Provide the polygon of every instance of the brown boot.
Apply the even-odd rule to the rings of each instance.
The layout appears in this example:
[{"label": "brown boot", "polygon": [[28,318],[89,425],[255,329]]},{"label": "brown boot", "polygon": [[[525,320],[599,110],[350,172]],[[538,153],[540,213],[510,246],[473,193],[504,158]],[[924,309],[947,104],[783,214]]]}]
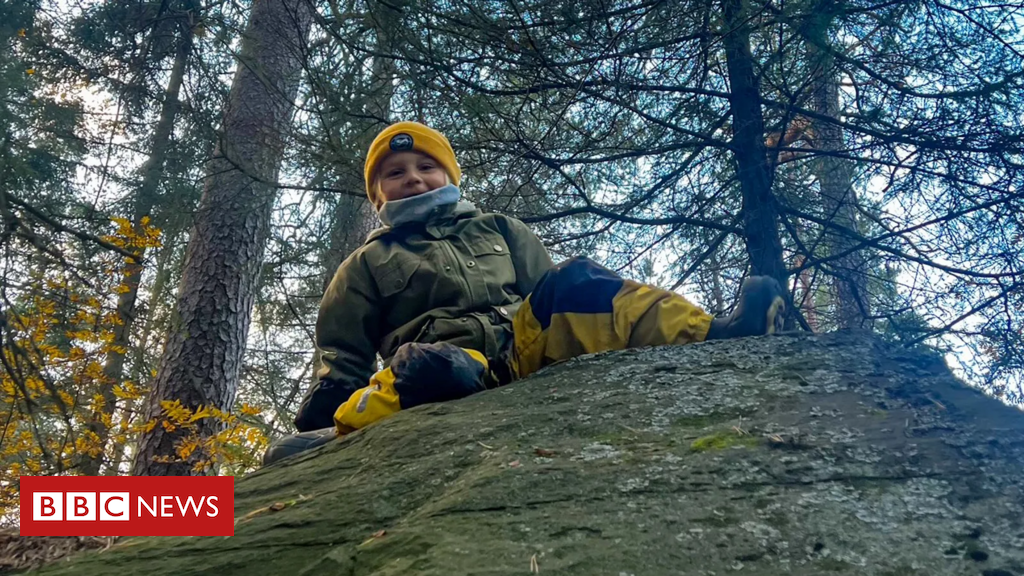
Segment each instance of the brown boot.
[{"label": "brown boot", "polygon": [[782,329],[786,304],[783,290],[774,278],[767,276],[753,276],[746,279],[742,284],[738,302],[733,311],[728,317],[713,319],[706,340],[710,340],[772,334]]}]

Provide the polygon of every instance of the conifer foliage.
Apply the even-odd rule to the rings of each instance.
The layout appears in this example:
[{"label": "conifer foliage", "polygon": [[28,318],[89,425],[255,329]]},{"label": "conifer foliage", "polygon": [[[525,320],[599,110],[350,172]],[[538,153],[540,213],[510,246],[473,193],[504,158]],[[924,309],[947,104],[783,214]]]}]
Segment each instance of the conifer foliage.
[{"label": "conifer foliage", "polygon": [[1024,3],[950,0],[626,0],[600,3],[553,0],[330,0],[272,0],[207,4],[186,0],[59,2],[36,0],[3,3],[0,14],[0,510],[9,522],[19,474],[240,473],[254,468],[270,437],[287,432],[299,397],[315,376],[313,329],[324,282],[377,222],[362,192],[362,153],[377,131],[394,120],[420,120],[449,135],[464,171],[463,195],[483,207],[522,218],[542,236],[556,259],[585,253],[627,276],[678,290],[714,313],[726,312],[744,276],[773,274],[790,289],[793,328],[823,331],[854,327],[877,331],[896,345],[936,347],[968,381],[1011,403],[1024,403],[1024,197]]}]

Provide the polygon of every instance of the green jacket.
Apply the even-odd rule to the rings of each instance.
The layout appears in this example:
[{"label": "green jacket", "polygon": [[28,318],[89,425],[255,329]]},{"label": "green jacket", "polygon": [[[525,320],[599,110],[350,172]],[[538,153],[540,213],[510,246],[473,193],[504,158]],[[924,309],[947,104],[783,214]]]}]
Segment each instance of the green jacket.
[{"label": "green jacket", "polygon": [[316,344],[323,357],[317,383],[307,393],[294,421],[300,432],[332,426],[334,410],[356,390],[365,387],[376,368],[376,353],[388,364],[400,345],[411,342],[429,343],[446,342],[479,351],[499,365],[511,339],[511,322],[518,307],[553,263],[541,241],[519,220],[492,213],[483,213],[467,202],[437,207],[426,222],[374,230],[364,245],[351,254],[339,268],[322,299],[316,330]]}]

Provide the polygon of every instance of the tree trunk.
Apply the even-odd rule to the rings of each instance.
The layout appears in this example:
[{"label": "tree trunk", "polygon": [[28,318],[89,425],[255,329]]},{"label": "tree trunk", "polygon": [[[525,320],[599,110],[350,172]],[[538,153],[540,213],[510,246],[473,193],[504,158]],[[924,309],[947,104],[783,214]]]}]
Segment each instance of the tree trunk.
[{"label": "tree trunk", "polygon": [[[116,311],[119,322],[114,331],[114,337],[103,366],[104,385],[102,391],[104,402],[101,409],[87,425],[88,432],[95,435],[95,440],[104,449],[95,457],[88,457],[82,462],[81,471],[84,475],[98,475],[106,457],[106,449],[109,438],[109,428],[104,422],[112,417],[116,409],[118,400],[113,391],[115,386],[123,380],[125,358],[133,325],[146,248],[142,246],[135,248],[136,257],[126,265],[124,283],[129,290],[119,296]],[[143,219],[150,216],[155,204],[174,124],[179,107],[179,94],[192,45],[192,32],[187,24],[182,23],[175,57],[162,105],[161,114],[154,130],[150,156],[141,168],[143,178],[134,200],[133,223],[136,234],[142,235],[144,231]]]},{"label": "tree trunk", "polygon": [[[832,153],[845,151],[842,129],[835,123],[813,120],[814,148],[822,153],[813,161],[812,168],[819,183],[819,191],[824,217],[840,226],[857,230],[857,197],[852,185],[853,166],[851,161],[833,156]],[[827,29],[833,16],[822,6],[810,27],[807,56],[812,72],[812,90],[811,109],[830,118],[839,119],[839,85],[832,56],[822,48],[828,45]],[[864,257],[862,252],[856,251],[833,262],[833,282],[837,325],[841,328],[855,328],[862,327],[866,317],[870,315]],[[841,253],[850,249],[855,243],[852,238],[826,230],[827,246],[831,254]]]},{"label": "tree trunk", "polygon": [[[260,267],[269,231],[275,188],[302,68],[302,51],[312,20],[310,4],[304,0],[254,0],[248,27],[241,41],[240,60],[226,106],[220,141],[207,169],[204,190],[186,254],[177,303],[178,318],[164,350],[145,416],[147,421],[160,420],[163,402],[176,400],[192,411],[202,406],[228,411],[234,402]],[[134,475],[190,475],[203,472],[203,450],[197,450],[184,460],[175,456],[176,443],[187,435],[181,428],[169,430],[159,425],[141,436],[133,464]],[[221,425],[211,417],[195,422],[198,439],[204,440],[217,433]]]},{"label": "tree trunk", "polygon": [[771,173],[766,161],[765,134],[758,80],[750,47],[749,11],[745,0],[723,0],[725,34],[723,39],[726,55],[730,87],[730,101],[733,118],[733,136],[732,145],[737,164],[737,171],[742,193],[742,218],[744,233],[752,274],[773,276],[783,286],[787,286],[787,271],[783,261],[781,243],[778,231],[779,219],[776,201],[771,190]]}]

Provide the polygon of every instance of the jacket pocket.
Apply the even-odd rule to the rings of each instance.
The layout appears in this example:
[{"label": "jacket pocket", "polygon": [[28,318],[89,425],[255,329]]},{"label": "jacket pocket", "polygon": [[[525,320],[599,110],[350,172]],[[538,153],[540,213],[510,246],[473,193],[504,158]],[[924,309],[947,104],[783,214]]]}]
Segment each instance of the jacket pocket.
[{"label": "jacket pocket", "polygon": [[516,274],[512,258],[506,241],[498,234],[492,235],[480,235],[467,244],[473,258],[466,265],[475,268],[475,272],[471,272],[468,277],[474,288],[474,293],[480,298],[479,294],[486,293],[486,304],[495,304],[508,301],[510,293],[514,293]]},{"label": "jacket pocket", "polygon": [[386,298],[394,295],[402,291],[407,287],[412,276],[420,266],[420,259],[400,254],[396,254],[379,267],[379,272],[375,275],[379,290],[382,296]]},{"label": "jacket pocket", "polygon": [[432,319],[426,334],[417,340],[426,343],[446,342],[464,348],[476,350],[487,356],[495,347],[494,339],[486,313],[470,313],[458,318],[447,318],[441,317]]},{"label": "jacket pocket", "polygon": [[469,243],[470,250],[474,257],[499,256],[512,258],[507,244],[505,240],[500,234],[490,235],[473,237]]}]

